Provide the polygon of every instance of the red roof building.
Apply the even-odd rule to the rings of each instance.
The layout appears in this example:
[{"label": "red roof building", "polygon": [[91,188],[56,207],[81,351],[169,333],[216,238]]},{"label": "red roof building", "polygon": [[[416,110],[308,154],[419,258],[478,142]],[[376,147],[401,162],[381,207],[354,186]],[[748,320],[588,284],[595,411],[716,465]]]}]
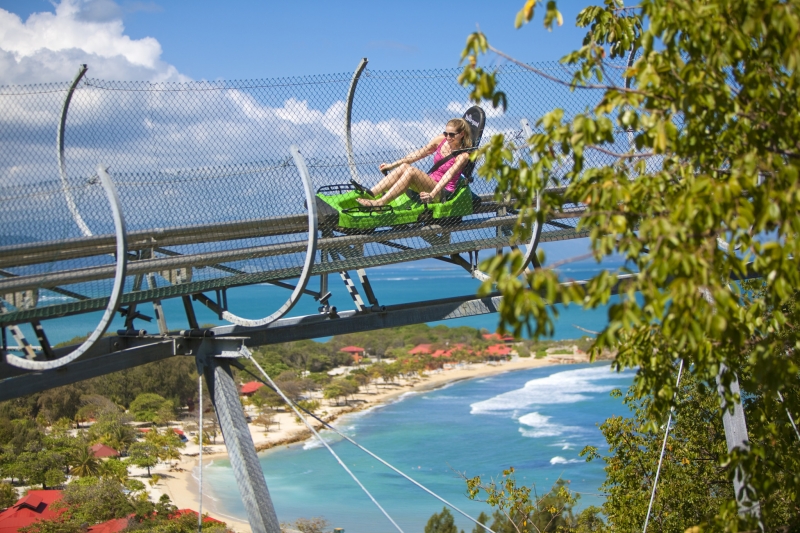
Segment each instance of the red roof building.
[{"label": "red roof building", "polygon": [[20,528],[30,525],[39,520],[49,520],[57,517],[62,511],[56,511],[50,509],[52,503],[60,499],[62,495],[61,491],[57,490],[30,490],[27,495],[20,499],[13,505],[0,514],[0,533],[17,533]]},{"label": "red roof building", "polygon": [[432,344],[420,344],[415,347],[408,352],[409,355],[429,354],[433,353]]},{"label": "red roof building", "polygon": [[89,447],[91,454],[96,458],[100,458],[119,457],[120,453],[116,450],[102,443],[97,443]]},{"label": "red roof building", "polygon": [[262,387],[264,386],[264,384],[256,381],[245,383],[242,387],[240,394],[247,396],[252,394]]},{"label": "red roof building", "polygon": [[501,358],[505,359],[510,353],[512,349],[508,346],[503,344],[497,344],[488,347],[485,352],[485,355],[489,358],[494,359]]},{"label": "red roof building", "polygon": [[346,346],[348,347],[344,347],[339,350],[340,352],[344,352],[352,354],[357,354],[363,356],[365,352],[365,349],[361,347],[353,346]]}]

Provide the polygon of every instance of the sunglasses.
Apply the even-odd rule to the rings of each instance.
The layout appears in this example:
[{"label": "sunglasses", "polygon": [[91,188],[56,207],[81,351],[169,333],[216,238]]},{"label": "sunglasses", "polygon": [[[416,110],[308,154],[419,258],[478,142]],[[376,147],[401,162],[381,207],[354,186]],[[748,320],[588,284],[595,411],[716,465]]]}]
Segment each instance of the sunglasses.
[{"label": "sunglasses", "polygon": [[448,132],[444,131],[443,134],[446,138],[453,138],[457,135],[460,135],[460,133]]}]

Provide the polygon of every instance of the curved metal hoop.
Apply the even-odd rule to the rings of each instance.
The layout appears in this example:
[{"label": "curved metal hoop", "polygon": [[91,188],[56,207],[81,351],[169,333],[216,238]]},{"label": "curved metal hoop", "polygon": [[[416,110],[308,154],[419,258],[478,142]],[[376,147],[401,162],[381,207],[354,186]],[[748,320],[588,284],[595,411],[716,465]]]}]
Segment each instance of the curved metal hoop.
[{"label": "curved metal hoop", "polygon": [[[542,225],[536,220],[532,230],[531,239],[529,243],[521,266],[519,270],[516,274],[517,276],[522,274],[534,258],[542,230]],[[522,118],[520,121],[523,131],[527,138],[530,138],[533,134],[532,130],[526,118]],[[537,193],[535,210],[537,214],[540,209],[540,195]]]},{"label": "curved metal hoop", "polygon": [[62,188],[67,204],[69,210],[75,222],[83,235],[87,237],[94,235],[83,219],[79,212],[68,186],[64,153],[64,133],[69,106],[76,87],[88,69],[87,64],[82,64],[68,91],[63,104],[57,134],[57,149],[58,165]]},{"label": "curved metal hoop", "polygon": [[354,97],[357,85],[361,75],[366,67],[368,62],[368,58],[363,58],[354,72],[348,92],[346,105],[345,124],[345,133],[346,151],[351,175],[352,179],[358,181],[358,177],[352,145],[351,122],[352,109]]},{"label": "curved metal hoop", "polygon": [[93,332],[78,348],[66,356],[50,361],[35,361],[8,354],[6,356],[6,362],[13,366],[30,370],[51,370],[65,365],[75,360],[89,350],[106,331],[118,308],[123,291],[127,265],[127,239],[125,225],[117,190],[103,165],[98,165],[97,172],[111,207],[114,221],[116,237],[116,268],[113,287],[108,304],[102,318]]},{"label": "curved metal hoop", "polygon": [[222,318],[234,324],[244,327],[258,327],[266,325],[279,319],[292,309],[303,293],[311,276],[311,272],[315,259],[317,248],[317,232],[318,224],[315,197],[307,166],[297,146],[291,145],[290,150],[301,177],[303,183],[308,209],[308,246],[304,265],[296,286],[287,301],[277,310],[267,317],[257,320],[244,319],[225,310],[222,314]]}]

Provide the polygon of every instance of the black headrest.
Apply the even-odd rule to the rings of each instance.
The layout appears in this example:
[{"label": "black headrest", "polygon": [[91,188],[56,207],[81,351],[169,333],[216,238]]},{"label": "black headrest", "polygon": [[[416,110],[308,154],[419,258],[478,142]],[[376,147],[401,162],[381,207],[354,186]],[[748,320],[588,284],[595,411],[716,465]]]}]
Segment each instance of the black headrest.
[{"label": "black headrest", "polygon": [[466,111],[462,117],[469,125],[471,132],[471,137],[473,142],[473,146],[478,146],[480,142],[485,124],[485,114],[481,107],[477,106],[473,106]]},{"label": "black headrest", "polygon": [[[477,106],[473,106],[466,111],[462,117],[468,124],[471,130],[472,146],[475,147],[479,146],[484,128],[485,124],[485,114],[481,107]],[[475,165],[475,161],[469,161],[461,174],[466,178],[469,183],[473,182],[472,173]]]}]

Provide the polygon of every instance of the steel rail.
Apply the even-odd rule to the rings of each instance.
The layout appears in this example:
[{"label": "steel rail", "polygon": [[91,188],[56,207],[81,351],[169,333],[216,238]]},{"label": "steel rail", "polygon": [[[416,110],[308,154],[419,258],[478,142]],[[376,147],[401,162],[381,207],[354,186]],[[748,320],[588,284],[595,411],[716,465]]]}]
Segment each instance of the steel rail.
[{"label": "steel rail", "polygon": [[[180,227],[158,228],[128,232],[128,251],[138,251],[152,248],[229,241],[250,238],[272,237],[303,233],[308,230],[307,214],[292,215]],[[48,241],[0,246],[0,269],[95,256],[114,254],[117,241],[112,233],[54,241]],[[481,206],[474,211],[476,215],[493,213],[499,209],[511,205],[493,201],[493,195],[481,195]],[[582,214],[582,208],[551,215],[552,219],[577,218]],[[471,228],[460,229],[456,227],[455,231],[466,231]]]},{"label": "steel rail", "polygon": [[[144,274],[179,268],[209,266],[224,262],[247,260],[294,253],[302,253],[308,244],[306,240],[300,241],[206,253],[192,254],[140,260],[131,263],[128,267],[129,275]],[[517,218],[516,214],[507,216],[463,221],[455,226],[442,226],[435,224],[409,229],[393,229],[360,235],[351,235],[318,239],[318,250],[340,249],[344,246],[377,243],[381,241],[430,236],[445,233],[456,233],[513,224]],[[111,278],[114,274],[114,267],[110,265],[51,272],[45,274],[23,275],[0,280],[0,293],[7,293],[36,288],[53,288],[59,286]],[[463,242],[486,243],[475,248],[458,247],[454,252],[452,247],[439,245],[415,250],[422,254],[419,258],[434,257],[446,253],[459,253],[496,247],[498,243],[504,246],[515,244],[510,237],[494,237],[489,239],[462,241]],[[403,261],[393,261],[390,254],[383,260],[375,260],[383,254],[365,257],[368,266]],[[314,273],[334,273],[341,270],[332,266],[323,271],[318,264]],[[574,218],[574,214],[569,214],[568,218]],[[275,279],[288,279],[283,277]]]},{"label": "steel rail", "polygon": [[[269,237],[304,232],[308,229],[307,218],[305,214],[280,217],[269,217],[239,221],[183,227],[163,228],[128,232],[128,250],[133,251],[161,247],[228,241],[249,238]],[[66,239],[62,241],[48,241],[24,244],[9,245],[0,247],[0,269],[15,266],[24,266],[46,262],[66,260],[115,253],[116,241],[113,233],[88,237]]]},{"label": "steel rail", "polygon": [[105,333],[119,306],[126,274],[127,255],[126,251],[127,247],[125,231],[125,224],[120,202],[115,186],[102,165],[98,165],[97,171],[109,202],[113,216],[117,240],[116,261],[114,283],[104,313],[95,329],[87,339],[71,353],[58,359],[46,361],[37,361],[6,354],[6,361],[9,365],[30,370],[49,370],[61,367],[77,359],[92,347],[99,338]]},{"label": "steel rail", "polygon": [[317,250],[318,234],[317,227],[318,223],[316,205],[313,188],[307,166],[297,146],[291,145],[290,150],[301,178],[306,198],[306,203],[308,210],[308,225],[307,230],[308,240],[304,265],[294,289],[284,304],[271,314],[261,319],[252,320],[240,317],[226,310],[222,312],[222,319],[237,325],[251,328],[267,325],[282,317],[294,307],[304,292],[310,278]]},{"label": "steel rail", "polygon": [[[179,285],[172,285],[127,293],[122,296],[122,305],[136,304],[178,296],[183,296],[220,289],[294,278],[300,275],[300,267],[295,267],[259,273],[197,281]],[[369,256],[369,267],[373,267],[473,251],[477,249],[487,249],[510,245],[507,237],[495,237],[479,241],[465,241],[451,245],[389,253],[375,256]],[[108,298],[103,297],[81,301],[56,304],[45,307],[22,310],[0,315],[0,326],[71,315],[103,309],[107,303]],[[365,267],[363,258],[347,259],[317,264],[312,271],[312,275],[350,270]],[[542,239],[543,242],[588,237],[588,231],[579,232],[560,230],[552,232],[553,239]]]}]

